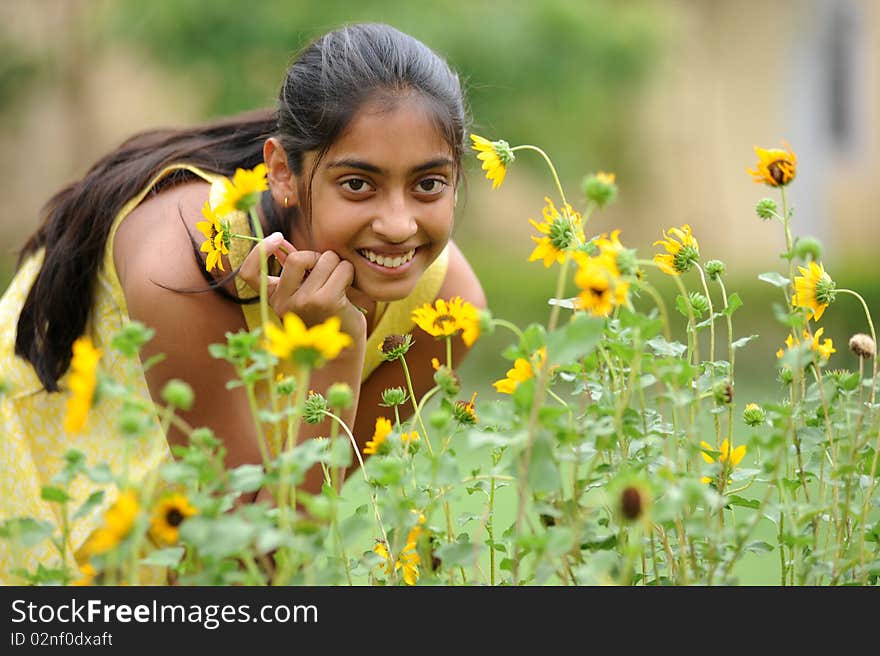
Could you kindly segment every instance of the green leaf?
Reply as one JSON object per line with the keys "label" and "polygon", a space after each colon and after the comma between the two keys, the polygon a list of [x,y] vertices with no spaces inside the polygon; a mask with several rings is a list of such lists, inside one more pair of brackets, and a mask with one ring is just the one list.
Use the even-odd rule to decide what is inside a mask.
{"label": "green leaf", "polygon": [[436,554],[443,562],[444,566],[457,567],[472,567],[478,562],[479,554],[486,545],[468,542],[456,542],[454,543],[446,543],[440,546],[436,550]]}
{"label": "green leaf", "polygon": [[340,532],[342,540],[342,544],[344,548],[349,548],[356,545],[364,540],[364,535],[368,530],[372,524],[371,520],[363,514],[355,514],[348,517],[340,523]]}
{"label": "green leaf", "polygon": [[54,526],[50,522],[34,520],[32,517],[10,519],[0,524],[0,538],[15,540],[20,543],[23,547],[28,548],[35,546],[44,540],[51,537],[54,532]]}
{"label": "green leaf", "polygon": [[99,484],[104,484],[112,482],[114,479],[112,471],[106,463],[102,463],[86,469],[85,472],[88,478],[93,482]]}
{"label": "green leaf", "polygon": [[174,567],[179,564],[184,554],[184,547],[170,547],[154,551],[140,561],[141,564],[162,567]]}
{"label": "green leaf", "polygon": [[743,303],[738,293],[734,293],[729,296],[728,301],[728,307],[721,311],[723,314],[729,316],[733,314],[737,309],[743,305]]}
{"label": "green leaf", "polygon": [[84,517],[91,513],[103,500],[105,494],[102,489],[91,494],[85,502],[80,507],[73,516],[74,520]]}
{"label": "green leaf", "polygon": [[766,553],[770,552],[774,550],[774,546],[764,541],[753,541],[745,546],[744,549],[751,552],[756,553]]}
{"label": "green leaf", "polygon": [[253,492],[259,489],[263,486],[265,477],[262,465],[248,464],[243,464],[229,471],[229,487],[233,490],[240,492]]}
{"label": "green leaf", "polygon": [[461,477],[456,458],[448,451],[443,453],[435,460],[436,474],[436,486],[455,485],[460,481]]}
{"label": "green leaf", "polygon": [[757,276],[759,280],[766,282],[776,287],[784,288],[790,284],[790,280],[777,272],[765,272],[767,273],[762,273]]}
{"label": "green leaf", "polygon": [[50,486],[43,486],[41,489],[41,498],[47,501],[61,503],[65,503],[72,499],[65,490]]}
{"label": "green leaf", "polygon": [[591,316],[586,313],[579,313],[573,317],[569,323],[548,335],[547,342],[548,361],[552,364],[563,364],[575,361],[589,354],[599,342],[605,326],[605,319]]}
{"label": "green leaf", "polygon": [[664,356],[679,357],[687,350],[687,346],[678,342],[668,342],[663,336],[656,336],[645,343],[658,355]]}
{"label": "green leaf", "polygon": [[530,485],[533,490],[539,492],[550,492],[558,490],[561,482],[559,469],[554,459],[553,448],[546,436],[539,435],[534,443],[529,464],[528,479]]}
{"label": "green leaf", "polygon": [[760,335],[754,334],[747,337],[740,338],[732,343],[733,350],[741,348],[752,341],[757,340]]}
{"label": "green leaf", "polygon": [[736,495],[727,496],[727,502],[733,506],[740,506],[755,509],[760,508],[760,501],[756,499],[749,499]]}

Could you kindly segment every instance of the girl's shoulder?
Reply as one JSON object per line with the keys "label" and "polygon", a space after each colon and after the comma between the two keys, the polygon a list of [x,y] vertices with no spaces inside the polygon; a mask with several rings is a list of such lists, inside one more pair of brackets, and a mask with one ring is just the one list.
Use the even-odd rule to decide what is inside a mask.
{"label": "girl's shoulder", "polygon": [[446,299],[458,296],[479,308],[487,308],[487,301],[478,277],[466,257],[455,243],[450,240],[448,247],[448,262],[446,275],[436,297]]}

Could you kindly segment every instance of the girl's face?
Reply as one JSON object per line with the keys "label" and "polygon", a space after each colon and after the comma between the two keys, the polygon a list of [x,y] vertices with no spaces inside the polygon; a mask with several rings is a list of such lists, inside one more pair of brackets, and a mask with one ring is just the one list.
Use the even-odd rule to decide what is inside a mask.
{"label": "girl's face", "polygon": [[[331,250],[354,265],[355,273],[353,286],[375,300],[386,301],[401,299],[410,294],[422,274],[447,244],[452,230],[455,199],[453,154],[451,148],[439,132],[423,102],[416,95],[398,99],[392,106],[369,103],[359,110],[345,131],[325,154],[314,172],[311,189],[311,221],[298,221],[293,232],[294,244],[320,252]],[[307,152],[304,163],[306,175],[314,169],[316,154]]]}

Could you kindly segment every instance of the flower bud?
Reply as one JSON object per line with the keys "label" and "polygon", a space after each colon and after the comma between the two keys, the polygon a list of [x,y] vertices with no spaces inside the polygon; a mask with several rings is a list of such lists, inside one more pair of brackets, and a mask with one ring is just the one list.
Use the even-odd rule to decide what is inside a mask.
{"label": "flower bud", "polygon": [[472,396],[470,401],[466,402],[462,400],[457,400],[453,406],[453,416],[458,423],[466,425],[472,425],[478,423],[478,419],[475,410],[475,406],[474,404],[477,393],[475,392]]}
{"label": "flower bud", "polygon": [[445,365],[441,365],[435,372],[433,377],[435,382],[441,389],[446,396],[456,396],[460,390],[460,379],[456,373]]}
{"label": "flower bud", "polygon": [[493,316],[490,310],[487,308],[478,310],[479,326],[481,336],[482,335],[490,335],[494,333],[495,325],[493,320]]}
{"label": "flower bud", "polygon": [[397,360],[407,353],[412,343],[412,338],[411,334],[404,335],[396,334],[387,335],[379,347],[380,351],[383,355],[384,360],[389,361]]}
{"label": "flower bud", "polygon": [[586,198],[594,203],[601,208],[615,200],[617,193],[617,187],[615,183],[615,175],[602,172],[595,173],[597,174],[586,176],[582,182],[582,187]]}
{"label": "flower bud", "polygon": [[874,340],[868,335],[860,333],[852,336],[849,341],[849,347],[851,351],[861,359],[865,359],[874,358],[876,351],[876,346]]}
{"label": "flower bud", "polygon": [[297,382],[295,378],[290,376],[286,377],[279,373],[276,378],[276,390],[280,396],[288,396],[294,393],[297,386]]}
{"label": "flower bud", "polygon": [[793,254],[798,258],[805,261],[809,260],[818,261],[822,258],[823,247],[821,241],[814,237],[807,236],[797,238],[793,247]]}
{"label": "flower bud", "polygon": [[717,382],[713,387],[713,394],[717,402],[725,404],[729,404],[732,402],[734,394],[732,383],[729,380]]}
{"label": "flower bud", "polygon": [[706,272],[712,281],[718,280],[725,272],[725,264],[719,260],[709,260],[705,266]]}
{"label": "flower bud", "polygon": [[192,388],[186,383],[178,379],[172,379],[166,384],[161,393],[162,399],[166,401],[172,407],[186,411],[191,409],[194,398],[194,394]]}
{"label": "flower bud", "polygon": [[401,405],[407,400],[407,395],[403,388],[399,387],[386,388],[382,393],[382,401],[381,405],[385,407],[393,407]]}
{"label": "flower bud", "polygon": [[743,414],[743,420],[746,425],[753,427],[763,424],[766,418],[763,408],[755,403],[750,403],[746,405]]}
{"label": "flower bud", "polygon": [[327,401],[330,407],[336,409],[343,410],[352,406],[353,402],[353,393],[351,387],[345,383],[334,383],[327,389]]}
{"label": "flower bud", "polygon": [[691,308],[695,315],[699,318],[701,317],[709,311],[709,306],[708,299],[702,293],[695,291],[689,292],[688,300]]}
{"label": "flower bud", "polygon": [[321,394],[310,392],[304,404],[303,413],[303,418],[306,423],[311,424],[317,424],[322,422],[325,417],[325,412],[329,411],[329,407],[326,398]]}
{"label": "flower bud", "polygon": [[757,214],[761,219],[768,220],[774,218],[777,214],[777,205],[775,201],[769,198],[764,198],[758,202],[755,209]]}
{"label": "flower bud", "polygon": [[645,502],[643,499],[643,491],[633,484],[624,488],[620,496],[620,509],[623,516],[628,520],[633,521],[639,518],[643,514]]}

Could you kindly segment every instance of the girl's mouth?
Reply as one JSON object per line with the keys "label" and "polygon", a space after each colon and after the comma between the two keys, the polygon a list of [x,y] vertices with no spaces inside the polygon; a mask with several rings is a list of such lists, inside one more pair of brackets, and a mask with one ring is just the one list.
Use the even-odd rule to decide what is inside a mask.
{"label": "girl's mouth", "polygon": [[412,261],[418,249],[416,248],[401,254],[393,255],[383,255],[368,249],[358,249],[357,252],[372,265],[372,268],[389,273],[398,273],[408,268],[408,264]]}

